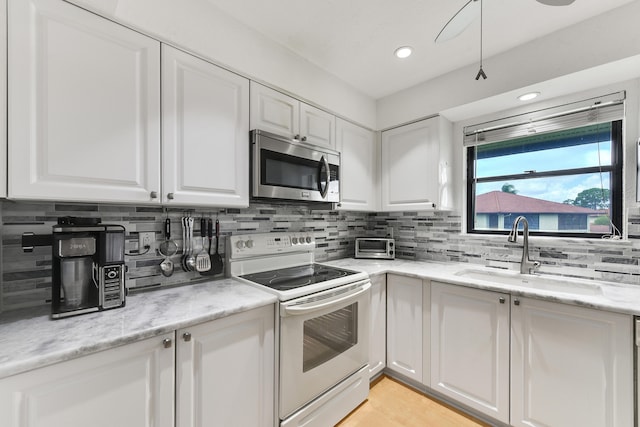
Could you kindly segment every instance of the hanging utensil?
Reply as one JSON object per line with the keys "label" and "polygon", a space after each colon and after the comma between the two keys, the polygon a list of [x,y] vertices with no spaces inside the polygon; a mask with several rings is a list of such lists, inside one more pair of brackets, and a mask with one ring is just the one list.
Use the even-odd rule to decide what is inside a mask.
{"label": "hanging utensil", "polygon": [[188,245],[187,236],[187,217],[182,217],[181,220],[182,228],[183,232],[182,237],[183,237],[182,242],[183,242],[182,247],[183,255],[182,253],[181,262],[181,266],[183,270],[184,271],[188,271],[187,265],[186,264],[186,260],[188,256],[187,243]]}
{"label": "hanging utensil", "polygon": [[159,253],[166,258],[161,262],[160,266],[162,274],[167,277],[172,276],[174,269],[174,263],[169,258],[177,253],[177,245],[171,238],[171,220],[167,217],[165,221],[165,239],[159,246]]}
{"label": "hanging utensil", "polygon": [[201,273],[211,270],[211,264],[209,254],[205,251],[206,229],[206,221],[204,217],[202,217],[200,223],[200,234],[202,243],[202,247],[196,258],[196,270]]}
{"label": "hanging utensil", "polygon": [[212,242],[213,234],[213,223],[211,218],[208,218],[207,223],[207,236],[209,241],[207,254],[208,254],[211,267],[209,270],[201,273],[203,275],[214,275],[215,273],[214,269],[213,268],[213,256],[211,253]]}
{"label": "hanging utensil", "polygon": [[196,258],[193,254],[194,250],[193,241],[193,236],[194,218],[189,216],[187,219],[188,241],[188,256],[185,261],[188,271],[194,271],[196,267]]}
{"label": "hanging utensil", "polygon": [[223,269],[223,263],[221,255],[219,253],[219,234],[220,228],[219,221],[217,218],[215,224],[216,248],[215,253],[211,258],[212,270],[214,274],[218,274],[222,273]]}

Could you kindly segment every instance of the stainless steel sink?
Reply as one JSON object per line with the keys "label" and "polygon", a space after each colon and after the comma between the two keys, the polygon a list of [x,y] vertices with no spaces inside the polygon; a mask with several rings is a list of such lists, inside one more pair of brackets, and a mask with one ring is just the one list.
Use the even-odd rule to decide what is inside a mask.
{"label": "stainless steel sink", "polygon": [[457,276],[499,284],[510,285],[510,286],[572,294],[587,295],[598,295],[602,294],[602,288],[598,284],[580,280],[567,280],[552,278],[545,276],[524,274],[514,271],[491,271],[475,269],[465,269],[454,274]]}

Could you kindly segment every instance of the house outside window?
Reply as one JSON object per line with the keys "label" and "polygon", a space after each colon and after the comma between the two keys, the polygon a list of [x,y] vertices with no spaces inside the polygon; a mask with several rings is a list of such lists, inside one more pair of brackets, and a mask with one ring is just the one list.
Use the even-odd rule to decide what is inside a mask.
{"label": "house outside window", "polygon": [[624,92],[601,99],[587,101],[570,112],[544,116],[544,112],[533,113],[543,118],[516,123],[504,126],[487,124],[465,128],[465,142],[467,153],[467,232],[483,234],[507,234],[516,218],[521,215],[527,217],[531,234],[570,237],[601,237],[620,233],[622,225],[622,119],[624,111]]}

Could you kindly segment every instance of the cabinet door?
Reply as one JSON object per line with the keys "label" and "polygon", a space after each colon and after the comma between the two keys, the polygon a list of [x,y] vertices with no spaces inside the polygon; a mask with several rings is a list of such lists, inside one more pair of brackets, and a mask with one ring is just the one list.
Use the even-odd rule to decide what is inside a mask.
{"label": "cabinet door", "polygon": [[162,45],[163,150],[163,203],[181,205],[206,205],[247,207],[249,202],[249,80],[167,45]]}
{"label": "cabinet door", "polygon": [[270,305],[178,331],[176,415],[178,427],[274,426],[274,306]]}
{"label": "cabinet door", "polygon": [[341,197],[340,208],[345,210],[364,211],[375,211],[379,210],[378,188],[377,183],[378,159],[375,133],[350,123],[341,119],[337,119],[337,148],[341,155],[340,185]]}
{"label": "cabinet door", "polygon": [[422,369],[422,327],[423,323],[422,316],[423,283],[421,279],[389,274],[387,278],[387,366],[394,371],[421,384],[423,380]]}
{"label": "cabinet door", "polygon": [[382,166],[381,176],[382,202],[382,211],[400,211],[433,209],[439,201],[439,164],[438,117],[382,132],[381,150]]}
{"label": "cabinet door", "polygon": [[371,277],[371,298],[370,321],[369,358],[369,373],[371,378],[381,372],[386,365],[386,300],[387,296],[386,291],[386,274]]}
{"label": "cabinet door", "polygon": [[158,42],[131,30],[64,2],[56,0],[9,0],[9,99],[9,197],[16,198],[54,200],[109,202],[159,202],[160,176],[160,47]]}
{"label": "cabinet door", "polygon": [[282,93],[261,85],[251,81],[250,123],[250,129],[258,129],[277,134],[283,136],[292,138],[299,133],[299,118],[300,102],[297,100]]}
{"label": "cabinet door", "polygon": [[464,404],[505,423],[509,421],[509,295],[435,282],[431,283],[431,335],[432,343],[431,366],[431,388]]}
{"label": "cabinet door", "polygon": [[173,347],[165,348],[162,339],[173,340],[174,334],[172,333],[119,347],[0,380],[0,411],[3,427],[30,427],[34,426],[97,427],[170,427],[174,425],[174,373],[175,353]]}
{"label": "cabinet door", "polygon": [[335,116],[317,108],[301,102],[300,105],[300,118],[299,141],[305,143],[335,149],[335,142],[336,120]]}
{"label": "cabinet door", "polygon": [[6,38],[7,30],[7,0],[0,0],[0,100],[4,100],[0,104],[0,197],[6,197],[7,193],[7,160],[6,156],[7,152],[7,112],[6,108],[7,84],[7,42]]}
{"label": "cabinet door", "polygon": [[512,309],[511,364],[511,426],[563,426],[624,427],[633,425],[633,340],[631,316],[525,298],[514,297]]}

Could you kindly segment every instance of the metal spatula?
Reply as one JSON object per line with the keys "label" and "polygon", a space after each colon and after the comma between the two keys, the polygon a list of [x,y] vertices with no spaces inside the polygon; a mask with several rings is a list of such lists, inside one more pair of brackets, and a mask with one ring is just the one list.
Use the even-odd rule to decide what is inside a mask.
{"label": "metal spatula", "polygon": [[202,240],[202,249],[198,254],[196,258],[196,270],[199,272],[205,272],[211,270],[211,265],[210,258],[208,253],[205,249],[206,227],[206,221],[203,217],[201,220],[200,233]]}

